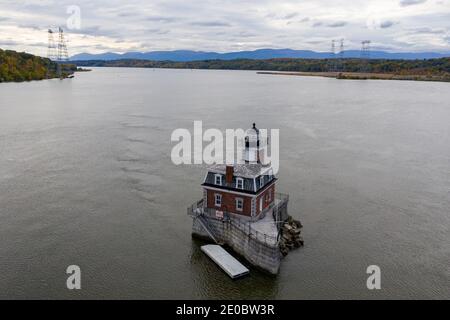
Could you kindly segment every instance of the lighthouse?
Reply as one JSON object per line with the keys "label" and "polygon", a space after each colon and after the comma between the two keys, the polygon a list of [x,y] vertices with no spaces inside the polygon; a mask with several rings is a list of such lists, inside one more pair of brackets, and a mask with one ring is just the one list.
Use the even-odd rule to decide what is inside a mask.
{"label": "lighthouse", "polygon": [[249,217],[255,219],[274,203],[276,179],[270,164],[264,164],[264,156],[267,146],[267,139],[262,139],[254,123],[252,128],[248,129],[245,133],[243,147],[243,154],[244,160],[242,164],[225,165],[225,164],[214,165],[209,167],[202,185],[203,189],[205,207],[209,209],[221,211],[228,214]]}
{"label": "lighthouse", "polygon": [[265,163],[265,153],[267,152],[268,140],[267,136],[264,138],[260,136],[260,132],[255,123],[254,122],[252,128],[248,129],[245,134],[244,141],[244,160],[246,164],[255,163],[261,163],[259,164]]}
{"label": "lighthouse", "polygon": [[[289,195],[276,193],[276,185],[277,181],[271,163],[265,160],[269,141],[253,123],[252,127],[245,132],[242,142],[242,159],[233,164],[215,164],[208,168],[202,184],[203,197],[187,209],[187,214],[193,218],[192,235],[220,245],[226,244],[242,256],[253,265],[272,274],[278,273],[282,257],[287,254],[288,250],[301,245],[302,241],[299,237],[301,224],[293,220],[288,214]],[[293,233],[292,238],[287,232]]]}

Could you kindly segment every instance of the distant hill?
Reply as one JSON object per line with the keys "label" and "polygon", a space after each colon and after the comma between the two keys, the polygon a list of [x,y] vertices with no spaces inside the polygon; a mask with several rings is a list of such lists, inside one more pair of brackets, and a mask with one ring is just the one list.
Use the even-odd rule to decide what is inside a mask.
{"label": "distant hill", "polygon": [[[111,52],[96,54],[83,53],[72,56],[71,60],[81,61],[84,60],[123,60],[123,59],[163,61],[169,61],[186,62],[191,61],[214,60],[256,59],[293,58],[312,59],[326,59],[334,56],[329,52],[318,52],[307,50],[277,49],[260,49],[252,51],[244,51],[224,53],[183,50],[167,51],[139,52],[129,52],[121,54]],[[375,59],[403,59],[407,60],[424,59],[433,59],[437,58],[450,57],[450,52],[445,54],[432,52],[414,52],[394,53],[382,51],[370,51],[370,58]],[[361,54],[359,50],[349,50],[344,52],[344,58],[359,58]]]}
{"label": "distant hill", "polygon": [[[58,77],[58,71],[57,73],[58,64],[48,59],[22,52],[18,52],[10,50],[4,50],[0,49],[0,82],[16,82],[38,80]],[[62,75],[65,76],[72,73],[76,67],[74,64],[65,64],[63,67]]]}
{"label": "distant hill", "polygon": [[330,69],[337,68],[330,73],[338,75],[343,72],[350,73],[382,74],[402,76],[403,78],[414,79],[440,81],[450,81],[450,58],[446,58],[419,60],[397,60],[373,59],[369,61],[360,59],[344,59],[342,63],[339,67],[335,67],[336,59],[304,59],[278,58],[276,59],[245,59],[223,60],[209,60],[184,62],[180,61],[157,61],[137,59],[106,60],[93,60],[79,61],[73,62],[80,66],[115,67],[169,68],[188,69],[242,70],[270,71],[321,73],[329,73]]}

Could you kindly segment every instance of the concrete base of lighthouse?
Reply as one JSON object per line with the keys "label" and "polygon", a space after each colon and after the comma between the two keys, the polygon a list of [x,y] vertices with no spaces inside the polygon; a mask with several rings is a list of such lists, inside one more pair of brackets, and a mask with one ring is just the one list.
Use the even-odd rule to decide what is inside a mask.
{"label": "concrete base of lighthouse", "polygon": [[[192,235],[200,238],[219,242],[228,246],[254,266],[264,271],[274,275],[278,274],[282,258],[279,246],[279,241],[276,230],[276,228],[274,234],[267,233],[267,227],[263,227],[266,233],[259,232],[264,224],[275,223],[270,210],[265,217],[255,222],[243,221],[235,218],[225,219],[219,219],[210,215],[202,215],[203,223],[197,218],[193,218]],[[281,208],[283,217],[287,217],[287,203]],[[205,223],[208,225],[209,233],[205,228]],[[212,239],[210,233],[213,233],[215,239]]]}
{"label": "concrete base of lighthouse", "polygon": [[[217,230],[221,230],[223,231],[217,234],[221,242],[227,245],[253,265],[269,273],[274,275],[278,274],[282,257],[278,245],[270,246],[264,243],[249,237],[241,230],[231,226],[230,228],[223,226],[227,223],[217,220],[213,220],[209,223],[214,225]],[[204,239],[212,240],[198,220],[193,220],[192,236]]]}

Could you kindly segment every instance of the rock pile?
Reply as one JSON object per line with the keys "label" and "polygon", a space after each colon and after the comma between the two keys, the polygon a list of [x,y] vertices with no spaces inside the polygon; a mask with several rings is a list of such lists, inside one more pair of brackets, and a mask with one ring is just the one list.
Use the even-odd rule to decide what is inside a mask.
{"label": "rock pile", "polygon": [[289,251],[300,247],[304,245],[303,239],[301,235],[301,228],[303,227],[299,220],[295,220],[290,216],[284,223],[281,229],[281,238],[279,246],[281,252],[285,257],[289,252]]}

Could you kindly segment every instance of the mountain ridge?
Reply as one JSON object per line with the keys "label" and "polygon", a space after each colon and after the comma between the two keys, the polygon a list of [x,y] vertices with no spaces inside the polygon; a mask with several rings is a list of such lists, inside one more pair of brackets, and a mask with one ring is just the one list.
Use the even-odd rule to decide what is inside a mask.
{"label": "mountain ridge", "polygon": [[[223,53],[204,51],[183,50],[163,51],[137,52],[116,53],[108,52],[99,54],[81,53],[73,56],[69,59],[73,61],[96,60],[117,60],[130,59],[143,60],[166,61],[177,61],[181,62],[211,60],[260,59],[289,58],[318,59],[324,59],[334,57],[339,57],[339,54],[332,55],[330,52],[320,52],[309,50],[279,49],[257,49],[259,50],[229,52]],[[450,57],[450,53],[424,52],[398,52],[376,51],[370,51],[370,59],[406,60],[427,59],[433,59],[446,57]],[[344,58],[360,58],[362,53],[358,50],[346,50],[343,55]]]}

